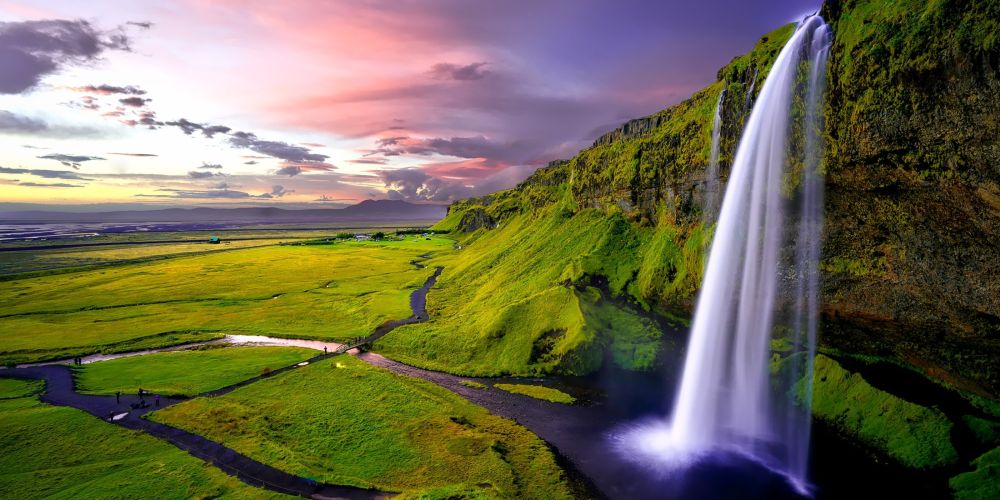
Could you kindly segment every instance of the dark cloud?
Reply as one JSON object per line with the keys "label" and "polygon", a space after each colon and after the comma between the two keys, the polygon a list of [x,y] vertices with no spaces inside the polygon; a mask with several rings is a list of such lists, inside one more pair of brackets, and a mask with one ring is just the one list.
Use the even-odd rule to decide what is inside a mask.
{"label": "dark cloud", "polygon": [[440,63],[436,64],[431,68],[430,73],[433,78],[463,81],[480,80],[489,75],[489,71],[482,69],[488,64],[484,62],[477,62],[466,65],[459,65],[448,63]]}
{"label": "dark cloud", "polygon": [[99,85],[90,85],[70,88],[75,91],[92,94],[105,95],[121,94],[138,96],[145,95],[147,91],[135,86],[115,86],[104,84]]}
{"label": "dark cloud", "polygon": [[306,142],[302,142],[301,145],[303,146],[315,148],[326,147],[326,145],[318,143]]}
{"label": "dark cloud", "polygon": [[223,175],[212,172],[202,171],[189,171],[187,175],[192,179],[204,179],[213,177],[219,175]]}
{"label": "dark cloud", "polygon": [[144,29],[148,29],[150,28],[155,24],[149,21],[129,21],[125,24],[138,27]]}
{"label": "dark cloud", "polygon": [[119,99],[118,102],[126,106],[138,108],[144,107],[148,103],[152,101],[152,99],[145,98],[135,96]]}
{"label": "dark cloud", "polygon": [[113,152],[105,154],[112,155],[120,156],[139,157],[158,157],[158,154],[146,153],[128,153]]}
{"label": "dark cloud", "polygon": [[207,190],[163,188],[157,189],[157,194],[137,194],[136,196],[142,197],[163,198],[202,199],[269,199],[280,198],[295,191],[288,190],[282,185],[273,185],[270,192],[263,193],[256,195],[243,191],[231,189],[229,185],[225,183],[219,183],[212,189]]}
{"label": "dark cloud", "polygon": [[239,148],[245,148],[261,154],[291,162],[324,162],[329,156],[312,152],[307,148],[278,141],[271,141],[259,139],[254,133],[236,132],[230,136],[229,141],[232,146]]}
{"label": "dark cloud", "polygon": [[373,157],[366,157],[348,160],[346,160],[350,163],[359,164],[366,164],[383,165],[387,163],[387,161],[385,158]]}
{"label": "dark cloud", "polygon": [[39,169],[14,168],[0,167],[0,174],[23,174],[52,179],[81,180],[94,180],[80,176],[77,172],[68,171],[63,171]]}
{"label": "dark cloud", "polygon": [[92,137],[101,135],[100,131],[89,127],[69,126],[49,123],[41,119],[18,114],[4,110],[0,110],[0,134],[20,135],[29,136],[57,138],[82,137]]}
{"label": "dark cloud", "polygon": [[89,161],[101,160],[105,160],[105,158],[92,156],[60,154],[47,154],[49,155],[38,156],[39,159],[48,159],[58,161],[64,165],[75,169],[79,168],[81,163]]}
{"label": "dark cloud", "polygon": [[285,162],[282,167],[275,171],[275,175],[285,175],[292,177],[307,172],[326,172],[335,170],[334,166],[326,163],[318,162],[309,162],[303,163]]}
{"label": "dark cloud", "polygon": [[365,157],[378,156],[386,157],[404,155],[429,155],[436,154],[461,158],[483,158],[489,160],[490,164],[509,163],[523,163],[528,161],[525,152],[534,150],[531,145],[523,141],[501,142],[493,141],[483,136],[442,138],[430,138],[420,139],[396,136],[376,140],[377,148],[369,152]]}
{"label": "dark cloud", "polygon": [[258,164],[258,162],[254,160],[250,160],[243,163],[246,165],[254,165]]}
{"label": "dark cloud", "polygon": [[30,90],[39,84],[42,78],[68,65],[89,63],[98,59],[105,51],[112,50],[128,51],[130,40],[123,30],[100,31],[85,20],[35,20],[19,22],[0,22],[0,66],[3,70],[0,74],[0,94],[17,94]]}
{"label": "dark cloud", "polygon": [[197,168],[202,169],[221,169],[224,167],[220,164],[210,164],[205,162],[204,161],[202,165]]}
{"label": "dark cloud", "polygon": [[295,191],[286,190],[284,186],[280,185],[273,185],[271,193],[264,193],[255,197],[258,198],[262,198],[266,199],[279,198],[284,196]]}
{"label": "dark cloud", "polygon": [[177,127],[181,129],[184,134],[189,135],[193,134],[195,132],[201,132],[205,137],[212,138],[216,134],[227,134],[232,128],[221,125],[202,124],[190,121],[184,118],[179,119],[181,120],[165,122],[165,125]]}
{"label": "dark cloud", "polygon": [[78,185],[66,183],[46,183],[24,182],[19,182],[16,184],[20,186],[31,187],[44,187],[67,188],[75,188],[86,187],[83,185]]}
{"label": "dark cloud", "polygon": [[171,189],[169,188],[161,188],[156,191],[163,194],[136,194],[137,197],[172,198],[195,199],[235,199],[250,198],[253,196],[246,192],[227,189],[201,190]]}
{"label": "dark cloud", "polygon": [[390,170],[382,170],[377,173],[387,189],[387,198],[396,200],[448,202],[511,188],[526,178],[535,168],[530,166],[518,166],[505,168],[477,180],[474,185],[461,181],[444,179],[430,174],[422,168],[414,167]]}

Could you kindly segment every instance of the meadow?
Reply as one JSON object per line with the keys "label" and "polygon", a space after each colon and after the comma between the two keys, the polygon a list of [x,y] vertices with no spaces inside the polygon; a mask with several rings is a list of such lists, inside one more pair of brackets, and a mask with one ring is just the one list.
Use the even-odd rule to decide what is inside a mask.
{"label": "meadow", "polygon": [[6,306],[0,314],[0,363],[9,364],[70,357],[100,352],[117,352],[215,339],[229,333],[332,340],[342,340],[367,334],[384,321],[410,316],[409,293],[420,286],[431,273],[409,264],[421,255],[450,250],[453,241],[438,237],[428,239],[411,237],[401,241],[371,242],[342,241],[308,245],[271,246],[210,253],[7,280],[0,289],[0,301]]}
{"label": "meadow", "polygon": [[292,365],[321,354],[312,349],[293,347],[213,347],[158,353],[87,364],[75,369],[75,380],[77,391],[85,394],[112,395],[119,391],[124,394],[135,394],[139,388],[158,394],[174,396],[191,396],[229,386],[260,375],[265,372]]}
{"label": "meadow", "polygon": [[[88,266],[103,266],[130,261],[139,261],[183,255],[189,255],[279,244],[279,239],[243,239],[235,241],[225,241],[220,244],[210,244],[203,240],[179,243],[158,243],[154,240],[142,244],[116,245],[105,246],[101,245],[31,250],[7,251],[0,253],[0,275],[33,273]],[[286,238],[280,241],[300,241],[301,239]]]}
{"label": "meadow", "polygon": [[257,460],[286,471],[327,483],[359,486],[404,493],[404,497],[441,498],[570,498],[568,482],[545,443],[515,422],[496,417],[447,390],[425,381],[397,375],[349,356],[340,356],[262,380],[219,397],[197,398],[150,414],[151,419],[208,437]]}
{"label": "meadow", "polygon": [[0,379],[0,463],[0,498],[276,498],[281,495],[251,487],[174,447],[157,439],[104,422],[76,409],[42,404],[35,396],[17,397],[36,391],[40,382]]}

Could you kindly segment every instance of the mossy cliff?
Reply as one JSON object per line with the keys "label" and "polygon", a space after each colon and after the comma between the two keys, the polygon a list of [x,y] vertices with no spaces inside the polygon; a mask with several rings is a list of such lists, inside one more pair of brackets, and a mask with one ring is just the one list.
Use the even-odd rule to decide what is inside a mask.
{"label": "mossy cliff", "polygon": [[[827,174],[826,219],[822,258],[824,319],[820,340],[824,349],[889,358],[972,392],[995,398],[1000,392],[1000,216],[1000,38],[1000,3],[984,1],[908,0],[901,1],[848,0],[827,2],[822,13],[834,30],[825,107],[827,142],[824,166]],[[479,284],[505,265],[551,277],[532,284],[489,278],[515,288],[491,306],[490,316],[515,305],[523,309],[542,292],[567,283],[583,286],[604,285],[611,296],[666,317],[689,318],[700,279],[704,245],[712,230],[702,226],[703,174],[708,160],[713,110],[719,94],[725,87],[720,163],[724,183],[745,118],[773,60],[794,28],[786,25],[763,37],[751,52],[738,57],[718,72],[718,81],[677,105],[608,133],[572,159],[552,163],[512,190],[454,203],[439,228],[454,230],[464,242],[462,261],[482,260],[481,265],[447,269],[440,282],[470,298],[485,290]],[[593,369],[600,359],[593,353],[582,356],[590,361],[536,366],[527,348],[504,372],[554,371],[571,365],[574,371]],[[569,356],[615,341],[618,328],[558,349]],[[509,333],[537,342],[548,330],[527,324],[491,332],[497,340]],[[459,328],[440,342],[465,341],[483,331]],[[440,312],[455,315],[469,314],[478,307],[472,302],[445,307]],[[544,260],[558,269],[546,272],[531,267]],[[422,339],[424,348],[433,350],[433,340]],[[413,362],[425,356],[414,346]],[[431,305],[446,298],[431,293]]]}

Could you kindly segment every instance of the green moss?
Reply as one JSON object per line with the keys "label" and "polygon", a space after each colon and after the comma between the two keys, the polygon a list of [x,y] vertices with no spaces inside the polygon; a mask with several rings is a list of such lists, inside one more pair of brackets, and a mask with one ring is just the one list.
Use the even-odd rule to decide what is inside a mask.
{"label": "green moss", "polygon": [[467,387],[479,389],[485,389],[487,386],[484,384],[475,381],[469,380],[460,380],[460,384]]}
{"label": "green moss", "polygon": [[965,415],[961,418],[981,443],[995,445],[1000,444],[1000,422],[985,419],[970,415]]}
{"label": "green moss", "polygon": [[570,404],[575,403],[575,398],[563,392],[556,389],[543,386],[522,384],[508,384],[501,383],[493,385],[494,387],[511,393],[523,395],[538,399],[557,403]]}
{"label": "green moss", "polygon": [[976,468],[972,471],[960,474],[950,479],[949,483],[954,493],[956,499],[965,500],[993,499],[1000,498],[1000,448],[996,448],[975,459],[972,464]]}
{"label": "green moss", "polygon": [[835,360],[819,354],[815,359],[814,376],[813,411],[814,415],[827,421],[872,447],[882,450],[905,465],[917,468],[929,468],[952,464],[957,460],[957,453],[950,440],[951,422],[943,413],[936,409],[928,408],[909,402],[873,387],[858,374],[845,370]]}

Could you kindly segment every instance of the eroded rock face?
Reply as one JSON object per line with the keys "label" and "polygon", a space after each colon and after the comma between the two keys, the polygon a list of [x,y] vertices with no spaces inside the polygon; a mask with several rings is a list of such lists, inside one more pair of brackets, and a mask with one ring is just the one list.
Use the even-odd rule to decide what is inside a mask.
{"label": "eroded rock face", "polygon": [[[822,343],[826,348],[892,357],[959,386],[996,398],[1000,393],[1000,42],[1000,3],[983,0],[962,2],[827,0],[822,13],[834,29],[825,108],[827,147],[823,162],[827,173],[826,220],[821,267],[824,274]],[[457,203],[451,209],[463,213],[461,229],[475,230],[555,204],[570,212],[592,209],[621,214],[638,228],[672,227],[681,238],[702,234],[703,176],[708,157],[714,108],[719,92],[726,88],[720,145],[720,175],[724,184],[746,117],[774,59],[794,27],[786,26],[763,37],[754,49],[719,70],[719,81],[679,104],[654,115],[631,121],[604,136],[573,158],[541,169],[515,189]],[[693,295],[660,297],[652,286],[633,298],[663,310],[691,309]],[[643,281],[640,269],[633,279]]]}
{"label": "eroded rock face", "polygon": [[[868,1],[828,2],[824,9],[836,35],[831,53],[827,108],[827,206],[826,239],[823,250],[825,324],[823,343],[849,351],[893,355],[907,362],[941,372],[968,388],[1000,394],[1000,209],[999,203],[1000,163],[1000,45],[978,37],[1000,18],[997,2],[969,2],[963,6],[942,3],[925,7],[922,2],[905,2],[874,14]],[[921,7],[919,14],[907,9]]]}

